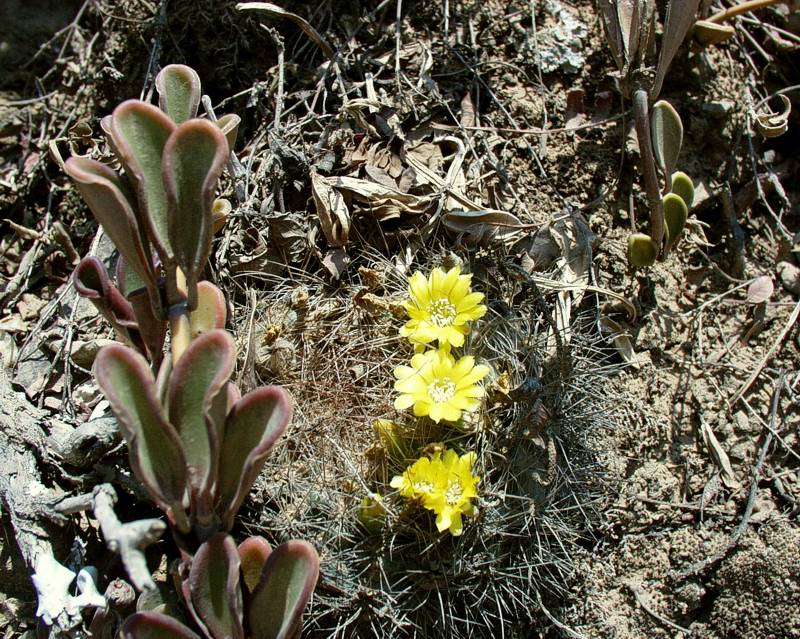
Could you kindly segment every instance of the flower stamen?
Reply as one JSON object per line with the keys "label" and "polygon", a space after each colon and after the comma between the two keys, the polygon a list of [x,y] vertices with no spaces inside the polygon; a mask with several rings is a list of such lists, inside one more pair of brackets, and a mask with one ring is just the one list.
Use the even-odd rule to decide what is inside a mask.
{"label": "flower stamen", "polygon": [[454,507],[460,503],[463,493],[463,488],[460,482],[449,480],[445,494],[445,501],[449,506]]}
{"label": "flower stamen", "polygon": [[428,312],[430,316],[430,321],[436,326],[441,328],[451,326],[457,315],[455,305],[445,298],[441,298],[431,302],[428,306]]}
{"label": "flower stamen", "polygon": [[431,399],[437,403],[445,403],[452,399],[456,392],[456,385],[451,379],[443,378],[437,378],[427,385],[427,391]]}

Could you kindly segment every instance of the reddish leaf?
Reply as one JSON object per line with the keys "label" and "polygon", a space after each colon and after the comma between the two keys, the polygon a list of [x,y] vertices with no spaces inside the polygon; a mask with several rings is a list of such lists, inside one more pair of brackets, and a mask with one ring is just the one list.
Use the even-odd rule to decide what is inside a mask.
{"label": "reddish leaf", "polygon": [[270,386],[256,389],[243,397],[236,403],[228,417],[221,449],[218,482],[218,511],[221,515],[223,528],[231,529],[235,515],[267,458],[269,451],[288,425],[292,411],[289,396],[281,387]]}
{"label": "reddish leaf", "polygon": [[308,542],[293,540],[280,545],[268,557],[261,580],[254,590],[248,614],[249,629],[252,639],[284,639],[294,636],[299,629],[303,611],[312,594],[319,575],[319,558],[315,549]]}
{"label": "reddish leaf", "polygon": [[120,631],[120,639],[200,639],[200,637],[174,618],[155,612],[137,612],[128,618]]}
{"label": "reddish leaf", "polygon": [[195,612],[201,620],[211,637],[217,638],[244,639],[242,623],[242,595],[239,582],[240,576],[240,560],[233,538],[225,533],[219,533],[200,546],[192,561],[188,582],[192,605]]}

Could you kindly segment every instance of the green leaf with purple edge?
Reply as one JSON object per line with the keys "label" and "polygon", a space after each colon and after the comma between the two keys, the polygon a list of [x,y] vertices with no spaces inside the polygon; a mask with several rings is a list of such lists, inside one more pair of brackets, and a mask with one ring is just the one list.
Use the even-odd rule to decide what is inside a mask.
{"label": "green leaf with purple edge", "polygon": [[142,353],[146,353],[146,347],[135,316],[135,310],[131,304],[111,281],[105,266],[97,257],[88,256],[83,258],[73,272],[73,281],[76,291],[83,297],[89,299],[102,315],[111,324],[119,338]]}
{"label": "green leaf with purple edge", "polygon": [[189,66],[178,64],[172,64],[163,68],[156,77],[156,88],[159,95],[159,106],[177,125],[196,116],[201,97],[201,83],[198,74]]}
{"label": "green leaf with purple edge", "polygon": [[166,194],[162,178],[162,157],[165,144],[176,127],[166,114],[152,105],[138,100],[127,100],[114,109],[111,125],[112,133],[119,157],[130,179],[136,188],[142,224],[166,268],[172,263],[174,252],[169,240]]}
{"label": "green leaf with purple edge", "polygon": [[105,265],[97,258],[93,256],[87,256],[82,259],[73,272],[74,284],[77,291],[81,296],[91,300],[98,306],[105,317],[113,319],[109,321],[125,321],[129,322],[134,320],[134,311],[129,301],[125,299],[121,291],[112,283]]}
{"label": "green leaf with purple edge", "polygon": [[242,622],[242,595],[240,583],[240,561],[236,546],[231,536],[225,533],[219,533],[200,546],[193,558],[188,580],[189,590],[193,609],[212,637],[236,639],[244,639],[244,632]]}
{"label": "green leaf with purple edge", "polygon": [[235,515],[248,493],[275,442],[284,432],[291,418],[292,410],[289,396],[285,390],[276,386],[259,387],[243,396],[234,406],[226,422],[225,431],[220,451],[217,490],[217,511],[221,516],[223,529],[229,530],[232,526]]}
{"label": "green leaf with purple edge", "polygon": [[136,215],[125,192],[127,188],[118,175],[110,168],[94,160],[80,157],[72,157],[65,162],[65,170],[76,183],[78,188],[97,220],[126,261],[151,288],[155,289],[155,279],[152,266],[140,237]]}
{"label": "green leaf with purple edge", "polygon": [[237,401],[241,398],[241,394],[235,383],[228,381],[212,400],[211,407],[208,414],[209,423],[213,424],[216,439],[217,443],[223,441],[226,420],[228,415]]}
{"label": "green leaf with purple edge", "polygon": [[127,619],[120,631],[119,639],[200,639],[200,637],[179,621],[163,614],[154,612],[137,612]]}
{"label": "green leaf with purple edge", "polygon": [[238,545],[238,550],[243,580],[248,592],[252,594],[261,579],[264,567],[268,558],[272,551],[270,544],[263,537],[257,536],[251,536]]}
{"label": "green leaf with purple edge", "polygon": [[217,429],[210,416],[213,401],[231,376],[235,363],[235,346],[233,338],[224,330],[216,329],[205,333],[191,342],[172,370],[169,391],[169,416],[182,442],[189,471],[189,479],[196,501],[197,515],[207,524],[213,508],[211,489],[216,473],[219,445]]}
{"label": "green leaf with purple edge", "polygon": [[212,235],[212,211],[216,185],[228,159],[228,147],[224,135],[217,126],[206,120],[193,119],[183,123],[170,136],[164,148],[162,170],[168,209],[168,229],[170,241],[175,253],[175,257],[187,280],[189,308],[193,311],[197,303],[197,282],[205,266],[211,249]]}
{"label": "green leaf with purple edge", "polygon": [[158,399],[154,380],[148,364],[142,356],[130,349],[121,345],[109,345],[100,350],[94,362],[93,373],[101,389],[110,403],[120,425],[120,429],[128,444],[132,469],[151,496],[163,510],[173,510],[176,520],[180,524],[185,520],[183,505],[187,481],[186,462],[180,439],[173,426],[168,422]]}
{"label": "green leaf with purple edge", "polygon": [[285,639],[294,636],[299,629],[303,611],[312,594],[319,575],[319,557],[314,547],[304,541],[293,540],[282,544],[273,550],[265,564],[262,577],[255,589],[248,610],[248,625],[252,639]]}
{"label": "green leaf with purple edge", "polygon": [[158,367],[163,357],[163,348],[166,336],[168,323],[154,316],[150,297],[145,289],[138,289],[129,295],[128,299],[133,309],[140,335],[146,347],[150,361]]}

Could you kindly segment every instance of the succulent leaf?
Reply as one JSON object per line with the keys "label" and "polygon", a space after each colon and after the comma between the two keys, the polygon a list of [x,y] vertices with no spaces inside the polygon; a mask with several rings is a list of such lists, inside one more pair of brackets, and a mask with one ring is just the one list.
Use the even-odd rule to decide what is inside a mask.
{"label": "succulent leaf", "polygon": [[198,283],[198,303],[196,309],[190,313],[190,321],[192,340],[203,333],[215,329],[224,329],[227,316],[227,308],[224,296],[221,290],[210,282],[204,280]]}
{"label": "succulent leaf", "polygon": [[100,350],[95,360],[93,372],[98,384],[108,400],[118,420],[122,434],[128,443],[131,465],[136,475],[159,506],[165,510],[173,510],[179,524],[184,520],[182,507],[186,489],[186,468],[185,457],[180,440],[173,426],[167,421],[157,396],[153,377],[145,358],[123,345],[110,345]]}
{"label": "succulent leaf", "polygon": [[210,121],[195,119],[182,123],[170,136],[164,148],[162,172],[168,207],[168,225],[169,241],[175,252],[175,257],[187,280],[190,310],[195,309],[197,302],[196,283],[206,263],[211,249],[212,233],[212,211],[215,187],[227,160],[228,147],[224,134]]}
{"label": "succulent leaf", "polygon": [[225,114],[218,119],[216,123],[225,136],[230,150],[233,150],[237,138],[238,128],[241,122],[241,118],[235,114]]}
{"label": "succulent leaf", "polygon": [[119,176],[110,168],[94,160],[81,157],[70,157],[65,164],[65,170],[76,183],[79,190],[98,221],[128,265],[151,287],[155,286],[152,264],[141,240],[136,216],[129,200],[124,193],[128,190]]}
{"label": "succulent leaf", "polygon": [[159,94],[159,106],[177,125],[196,116],[201,96],[201,83],[198,74],[190,67],[178,64],[165,66],[156,77],[156,88]]}
{"label": "succulent leaf", "polygon": [[131,305],[116,286],[112,283],[105,265],[97,258],[93,256],[87,256],[82,259],[75,269],[73,275],[75,288],[81,296],[93,301],[104,316],[112,322],[121,321],[132,321],[134,317]]}
{"label": "succulent leaf", "polygon": [[271,448],[286,428],[291,418],[292,409],[288,395],[282,388],[274,386],[259,387],[245,395],[234,406],[227,419],[221,448],[217,489],[218,507],[224,529],[231,529],[235,515],[262,467]]}
{"label": "succulent leaf", "polygon": [[651,123],[653,151],[656,161],[666,176],[670,176],[674,171],[682,143],[683,133],[683,127],[680,117],[673,107],[666,101],[660,100],[653,105],[651,113]]}
{"label": "succulent leaf", "polygon": [[230,201],[224,198],[217,198],[214,202],[212,208],[212,233],[215,234],[223,228],[232,209]]}
{"label": "succulent leaf", "polygon": [[157,612],[137,612],[127,619],[120,631],[120,639],[200,639],[200,637],[176,619]]}
{"label": "succulent leaf", "polygon": [[142,221],[165,267],[172,263],[174,252],[169,240],[166,195],[162,178],[162,155],[167,140],[176,127],[166,114],[154,106],[138,100],[128,100],[119,105],[113,112],[111,127],[118,154],[127,174],[136,187]]}
{"label": "succulent leaf", "polygon": [[667,250],[677,244],[686,222],[688,215],[688,209],[686,204],[682,197],[674,193],[669,193],[663,199],[663,205],[665,222],[667,231]]}
{"label": "succulent leaf", "polygon": [[199,517],[206,517],[210,515],[212,507],[210,491],[215,476],[219,445],[217,429],[210,418],[213,400],[229,379],[235,365],[235,347],[233,339],[225,330],[216,329],[205,333],[192,342],[174,366],[171,376],[169,391],[169,409],[170,421],[175,427],[182,442],[189,471],[189,480],[196,498]]}
{"label": "succulent leaf", "polygon": [[212,638],[244,639],[242,623],[242,596],[240,584],[240,559],[233,538],[224,533],[219,533],[201,545],[193,559],[188,580],[192,606],[195,613],[200,619]]}
{"label": "succulent leaf", "polygon": [[115,272],[117,283],[123,294],[127,297],[131,294],[143,288],[147,288],[147,283],[129,263],[120,255],[117,260]]}
{"label": "succulent leaf", "polygon": [[628,259],[631,265],[638,267],[644,267],[652,265],[656,260],[658,253],[658,247],[650,236],[642,233],[634,233],[629,236],[628,241]]}
{"label": "succulent leaf", "polygon": [[714,45],[719,44],[731,38],[735,33],[735,29],[730,25],[716,23],[704,20],[699,20],[695,22],[693,35],[696,41],[703,46]]}
{"label": "succulent leaf", "polygon": [[146,289],[139,289],[128,295],[128,299],[133,309],[138,329],[150,360],[157,367],[163,356],[163,350],[167,329],[167,322],[154,316],[152,308],[152,301]]}
{"label": "succulent leaf", "polygon": [[673,173],[671,180],[671,192],[681,197],[686,205],[687,209],[691,209],[694,199],[694,187],[691,178],[685,173],[680,171]]}
{"label": "succulent leaf", "polygon": [[257,536],[251,536],[242,542],[238,547],[239,554],[243,579],[248,592],[252,593],[259,582],[263,573],[263,570],[268,558],[272,551],[270,544],[263,537]]}
{"label": "succulent leaf", "polygon": [[283,639],[294,636],[299,627],[302,613],[313,592],[319,573],[319,559],[316,551],[308,542],[293,540],[280,545],[268,557],[261,580],[254,590],[248,613],[249,628],[253,639]]}

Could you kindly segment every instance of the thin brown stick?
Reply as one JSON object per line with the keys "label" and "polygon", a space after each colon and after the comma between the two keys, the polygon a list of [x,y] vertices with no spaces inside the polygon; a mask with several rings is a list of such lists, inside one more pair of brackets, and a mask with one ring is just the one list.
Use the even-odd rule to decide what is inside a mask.
{"label": "thin brown stick", "polygon": [[660,252],[664,237],[664,221],[663,210],[653,154],[650,130],[648,95],[646,89],[640,88],[635,91],[633,97],[633,107],[636,133],[639,144],[640,159],[646,192],[650,209],[650,235]]}
{"label": "thin brown stick", "polygon": [[767,7],[771,5],[780,3],[786,0],[749,0],[719,12],[709,17],[706,21],[715,23],[727,21],[741,14]]}
{"label": "thin brown stick", "polygon": [[800,302],[798,302],[791,314],[786,324],[776,340],[753,371],[746,381],[732,399],[730,403],[732,406],[739,400],[755,381],[764,367],[779,349],[782,343],[800,316]]}

